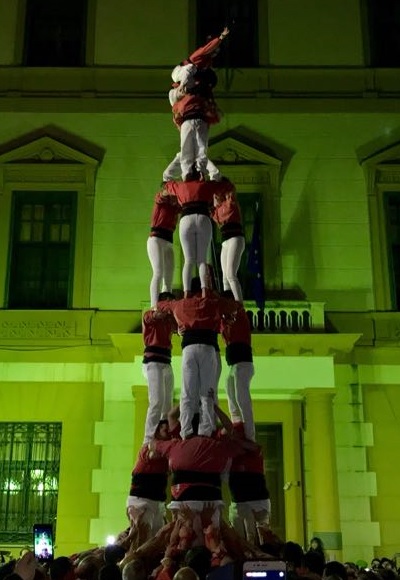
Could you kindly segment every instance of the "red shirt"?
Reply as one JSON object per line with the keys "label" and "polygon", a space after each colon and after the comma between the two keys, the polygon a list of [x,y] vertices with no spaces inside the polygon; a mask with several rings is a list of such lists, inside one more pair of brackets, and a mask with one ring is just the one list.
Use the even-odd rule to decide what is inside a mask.
{"label": "red shirt", "polygon": [[168,460],[164,457],[160,455],[153,455],[150,459],[148,444],[142,446],[139,452],[136,463],[132,471],[132,475],[137,474],[149,473],[152,474],[163,474],[168,473]]}
{"label": "red shirt", "polygon": [[247,451],[247,453],[233,459],[229,476],[229,485],[232,501],[236,503],[268,499],[270,495],[266,483],[264,472],[264,465],[261,447],[254,451]]}
{"label": "red shirt", "polygon": [[232,460],[232,464],[229,472],[236,472],[259,473],[264,474],[264,461],[261,447],[259,446],[258,450],[254,451],[247,451],[246,453],[236,457]]}
{"label": "red shirt", "polygon": [[165,305],[160,305],[161,308],[166,308],[172,312],[178,325],[179,333],[184,332],[185,330],[198,329],[209,330],[219,333],[221,322],[221,317],[225,315],[230,315],[236,311],[238,304],[230,300],[213,296],[201,297],[199,294],[194,296],[175,301],[165,301]]}
{"label": "red shirt", "polygon": [[165,189],[171,194],[176,195],[179,203],[182,207],[185,203],[196,202],[206,203],[211,206],[213,202],[214,194],[221,193],[222,195],[234,187],[229,181],[215,182],[217,181],[188,181],[184,182],[172,181],[168,181],[165,185]]}
{"label": "red shirt", "polygon": [[185,471],[211,473],[222,473],[226,468],[229,462],[232,458],[244,453],[243,449],[239,446],[237,442],[229,439],[214,439],[210,437],[196,436],[188,439],[174,439],[167,441],[156,441],[155,448],[158,453],[169,460],[169,466],[171,471]]}
{"label": "red shirt", "polygon": [[150,458],[148,446],[144,445],[141,449],[138,456],[136,464],[132,472],[131,483],[129,495],[149,499],[156,501],[165,501],[166,497],[166,492],[168,477],[168,463],[167,459],[161,456],[154,456]]}
{"label": "red shirt", "polygon": [[199,68],[207,68],[211,66],[212,62],[213,54],[222,41],[218,36],[209,42],[205,45],[199,48],[190,55],[189,61]]}
{"label": "red shirt", "polygon": [[156,193],[155,202],[153,208],[151,220],[151,226],[152,230],[149,236],[157,236],[156,228],[161,228],[172,232],[175,231],[180,210],[178,205],[171,203],[171,201],[168,197],[164,196],[160,193]]}
{"label": "red shirt", "polygon": [[236,302],[236,310],[235,314],[226,318],[221,320],[221,334],[227,346],[233,343],[245,343],[251,346],[251,327],[250,322],[245,310],[241,304]]}
{"label": "red shirt", "polygon": [[[173,316],[168,311],[156,310],[148,310],[143,314],[142,329],[145,349],[144,356],[149,362],[150,359],[156,362],[171,362],[172,338],[172,334],[177,331],[177,325]],[[157,360],[159,357],[166,360]]]}
{"label": "red shirt", "polygon": [[227,223],[234,223],[241,224],[242,222],[240,207],[234,199],[230,198],[224,200],[218,205],[214,209],[212,216],[216,223],[221,226]]}

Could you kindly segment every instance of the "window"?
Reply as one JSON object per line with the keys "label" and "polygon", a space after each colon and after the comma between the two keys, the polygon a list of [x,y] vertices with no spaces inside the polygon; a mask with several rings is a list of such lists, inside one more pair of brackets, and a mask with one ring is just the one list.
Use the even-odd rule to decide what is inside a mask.
{"label": "window", "polygon": [[214,37],[218,35],[226,24],[230,27],[231,33],[222,44],[220,51],[214,60],[215,67],[230,67],[235,68],[254,67],[258,66],[258,0],[197,0],[197,46],[203,46],[209,37]]}
{"label": "window", "polygon": [[59,478],[61,442],[61,423],[12,423],[0,422],[0,543],[30,544],[32,540],[32,528],[34,523],[50,523],[55,525],[56,520]]}
{"label": "window", "polygon": [[400,311],[400,192],[387,192],[384,197],[385,203],[386,226],[387,236],[387,250],[389,266],[390,283],[393,308]]}
{"label": "window", "polygon": [[400,3],[396,0],[367,0],[368,27],[370,56],[370,64],[375,67],[400,67],[400,37],[399,33],[400,27]]}
{"label": "window", "polygon": [[[3,143],[0,155],[0,214],[1,218],[0,237],[0,306],[5,309],[11,304],[16,304],[16,300],[27,299],[28,294],[22,288],[36,279],[30,264],[26,273],[12,261],[21,251],[26,261],[29,250],[39,260],[59,260],[53,256],[57,253],[63,257],[56,272],[43,272],[42,287],[46,294],[46,300],[40,297],[43,308],[50,308],[50,297],[53,304],[65,303],[65,307],[81,309],[90,308],[90,291],[92,259],[94,208],[96,173],[104,152],[90,143],[91,152],[86,153],[76,148],[74,139],[57,128],[44,128],[42,136],[22,136],[20,146],[13,141],[8,145]],[[29,205],[43,205],[43,241],[18,239],[19,228],[24,227],[24,236],[31,229],[36,235],[39,228],[33,213],[31,217],[22,219],[22,206]],[[48,205],[63,205],[57,216]],[[71,254],[71,262],[67,265],[68,243]],[[40,308],[39,303],[30,305],[29,308]],[[42,258],[38,257],[40,244],[42,249]],[[68,267],[68,293],[66,298],[67,276]],[[52,291],[49,283],[54,280]],[[52,132],[57,133],[57,138],[52,136]],[[65,238],[69,231],[69,242]]]}
{"label": "window", "polygon": [[[242,256],[238,275],[242,288],[243,296],[245,300],[255,300],[256,298],[254,291],[254,274],[249,267],[249,258],[252,247],[256,212],[257,204],[260,203],[261,196],[257,193],[248,193],[242,194],[238,193],[236,194],[241,210],[243,227],[245,238],[245,249]],[[221,237],[218,227],[214,226],[212,261],[213,268],[217,278],[217,285],[222,291],[222,275],[220,263],[221,243]],[[263,243],[259,239],[261,248]],[[262,272],[262,260],[260,266]]]}
{"label": "window", "polygon": [[35,308],[39,309],[66,308],[71,304],[70,290],[72,285],[73,259],[76,205],[76,194],[72,192],[13,192],[13,205],[14,205],[10,263],[10,276],[8,298],[8,308]]}
{"label": "window", "polygon": [[85,64],[86,23],[87,17],[87,0],[27,0],[25,31],[25,38],[24,63],[28,66],[78,67]]}
{"label": "window", "polygon": [[368,198],[373,282],[373,287],[375,303],[374,308],[379,311],[385,311],[400,310],[400,260],[399,256],[400,240],[400,144],[396,143],[386,149],[375,154],[362,161],[366,182]]}

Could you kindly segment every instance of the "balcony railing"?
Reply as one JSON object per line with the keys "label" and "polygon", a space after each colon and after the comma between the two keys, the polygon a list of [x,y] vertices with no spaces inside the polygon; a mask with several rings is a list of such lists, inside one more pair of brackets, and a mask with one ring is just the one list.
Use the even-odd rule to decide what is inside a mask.
{"label": "balcony railing", "polygon": [[270,301],[266,302],[263,312],[252,302],[245,301],[244,306],[254,332],[269,333],[302,333],[323,332],[325,328],[324,313],[324,303],[318,302],[298,302],[284,301],[280,302]]}

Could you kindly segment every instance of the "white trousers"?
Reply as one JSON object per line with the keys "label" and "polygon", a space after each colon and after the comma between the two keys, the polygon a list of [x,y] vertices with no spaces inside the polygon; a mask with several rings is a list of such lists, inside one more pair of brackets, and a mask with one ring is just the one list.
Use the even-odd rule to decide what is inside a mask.
{"label": "white trousers", "polygon": [[[180,176],[181,172],[181,155],[179,151],[172,161],[163,172],[163,181],[170,181],[175,179]],[[210,180],[216,181],[220,181],[222,176],[219,170],[211,160],[207,158],[206,170],[209,176]]]}
{"label": "white trousers", "polygon": [[190,290],[194,265],[198,266],[200,279],[202,288],[208,287],[207,272],[207,257],[212,235],[212,225],[209,217],[201,214],[194,214],[185,216],[180,219],[179,226],[179,232],[180,240],[184,257],[184,263],[182,275],[183,283],[183,289],[185,292]]}
{"label": "white trousers", "polygon": [[229,521],[239,535],[251,543],[255,545],[259,543],[258,539],[257,526],[269,526],[271,510],[271,503],[269,499],[264,500],[259,500],[235,503],[231,503],[229,509]]}
{"label": "white trousers", "polygon": [[142,365],[143,374],[147,381],[148,387],[148,397],[149,403],[146,417],[145,426],[144,444],[146,444],[153,438],[159,422],[162,419],[166,419],[169,411],[172,407],[173,399],[174,377],[171,365],[167,363],[155,362],[150,362]]}
{"label": "white trousers", "polygon": [[254,366],[252,362],[239,362],[230,366],[225,386],[228,399],[228,406],[231,418],[233,423],[243,421],[245,434],[247,439],[255,440],[255,430],[252,405],[250,390],[250,386],[251,380],[254,374]]}
{"label": "white trousers", "polygon": [[142,514],[140,521],[149,526],[149,537],[153,537],[163,526],[165,523],[165,503],[145,498],[134,496],[128,496],[127,501],[127,512],[132,527],[137,525],[139,514]]}
{"label": "white trousers", "polygon": [[155,236],[150,236],[147,241],[147,251],[153,273],[150,285],[150,294],[151,308],[157,305],[159,292],[161,291],[172,292],[172,286],[174,267],[174,256],[173,245],[171,242]]}
{"label": "white trousers", "polygon": [[193,433],[191,422],[195,413],[199,411],[200,404],[200,421],[198,435],[210,436],[215,429],[215,424],[214,401],[209,392],[211,388],[216,393],[217,384],[216,386],[217,363],[215,350],[213,346],[202,344],[192,344],[183,348],[182,355],[182,385],[180,402],[181,438],[186,438]]}
{"label": "white trousers", "polygon": [[182,123],[180,130],[181,162],[181,171],[183,180],[190,173],[194,164],[201,173],[205,175],[207,164],[208,132],[208,124],[204,121],[200,119],[190,119]]}
{"label": "white trousers", "polygon": [[245,248],[245,240],[244,236],[236,236],[227,240],[222,243],[220,259],[223,279],[223,286],[224,290],[231,290],[233,293],[236,301],[243,302],[243,298],[242,289],[237,274],[240,265],[241,257]]}

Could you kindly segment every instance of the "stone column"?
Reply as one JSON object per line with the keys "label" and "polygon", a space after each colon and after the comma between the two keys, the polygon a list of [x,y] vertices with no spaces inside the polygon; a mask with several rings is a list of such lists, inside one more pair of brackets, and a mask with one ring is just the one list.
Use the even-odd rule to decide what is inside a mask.
{"label": "stone column", "polygon": [[329,559],[342,560],[342,538],[340,522],[339,501],[337,476],[335,436],[333,413],[333,404],[334,391],[330,389],[307,389],[305,393],[306,399],[306,462],[307,480],[310,486],[306,493],[309,497],[308,517],[311,521],[313,531],[312,535],[322,539]]}

